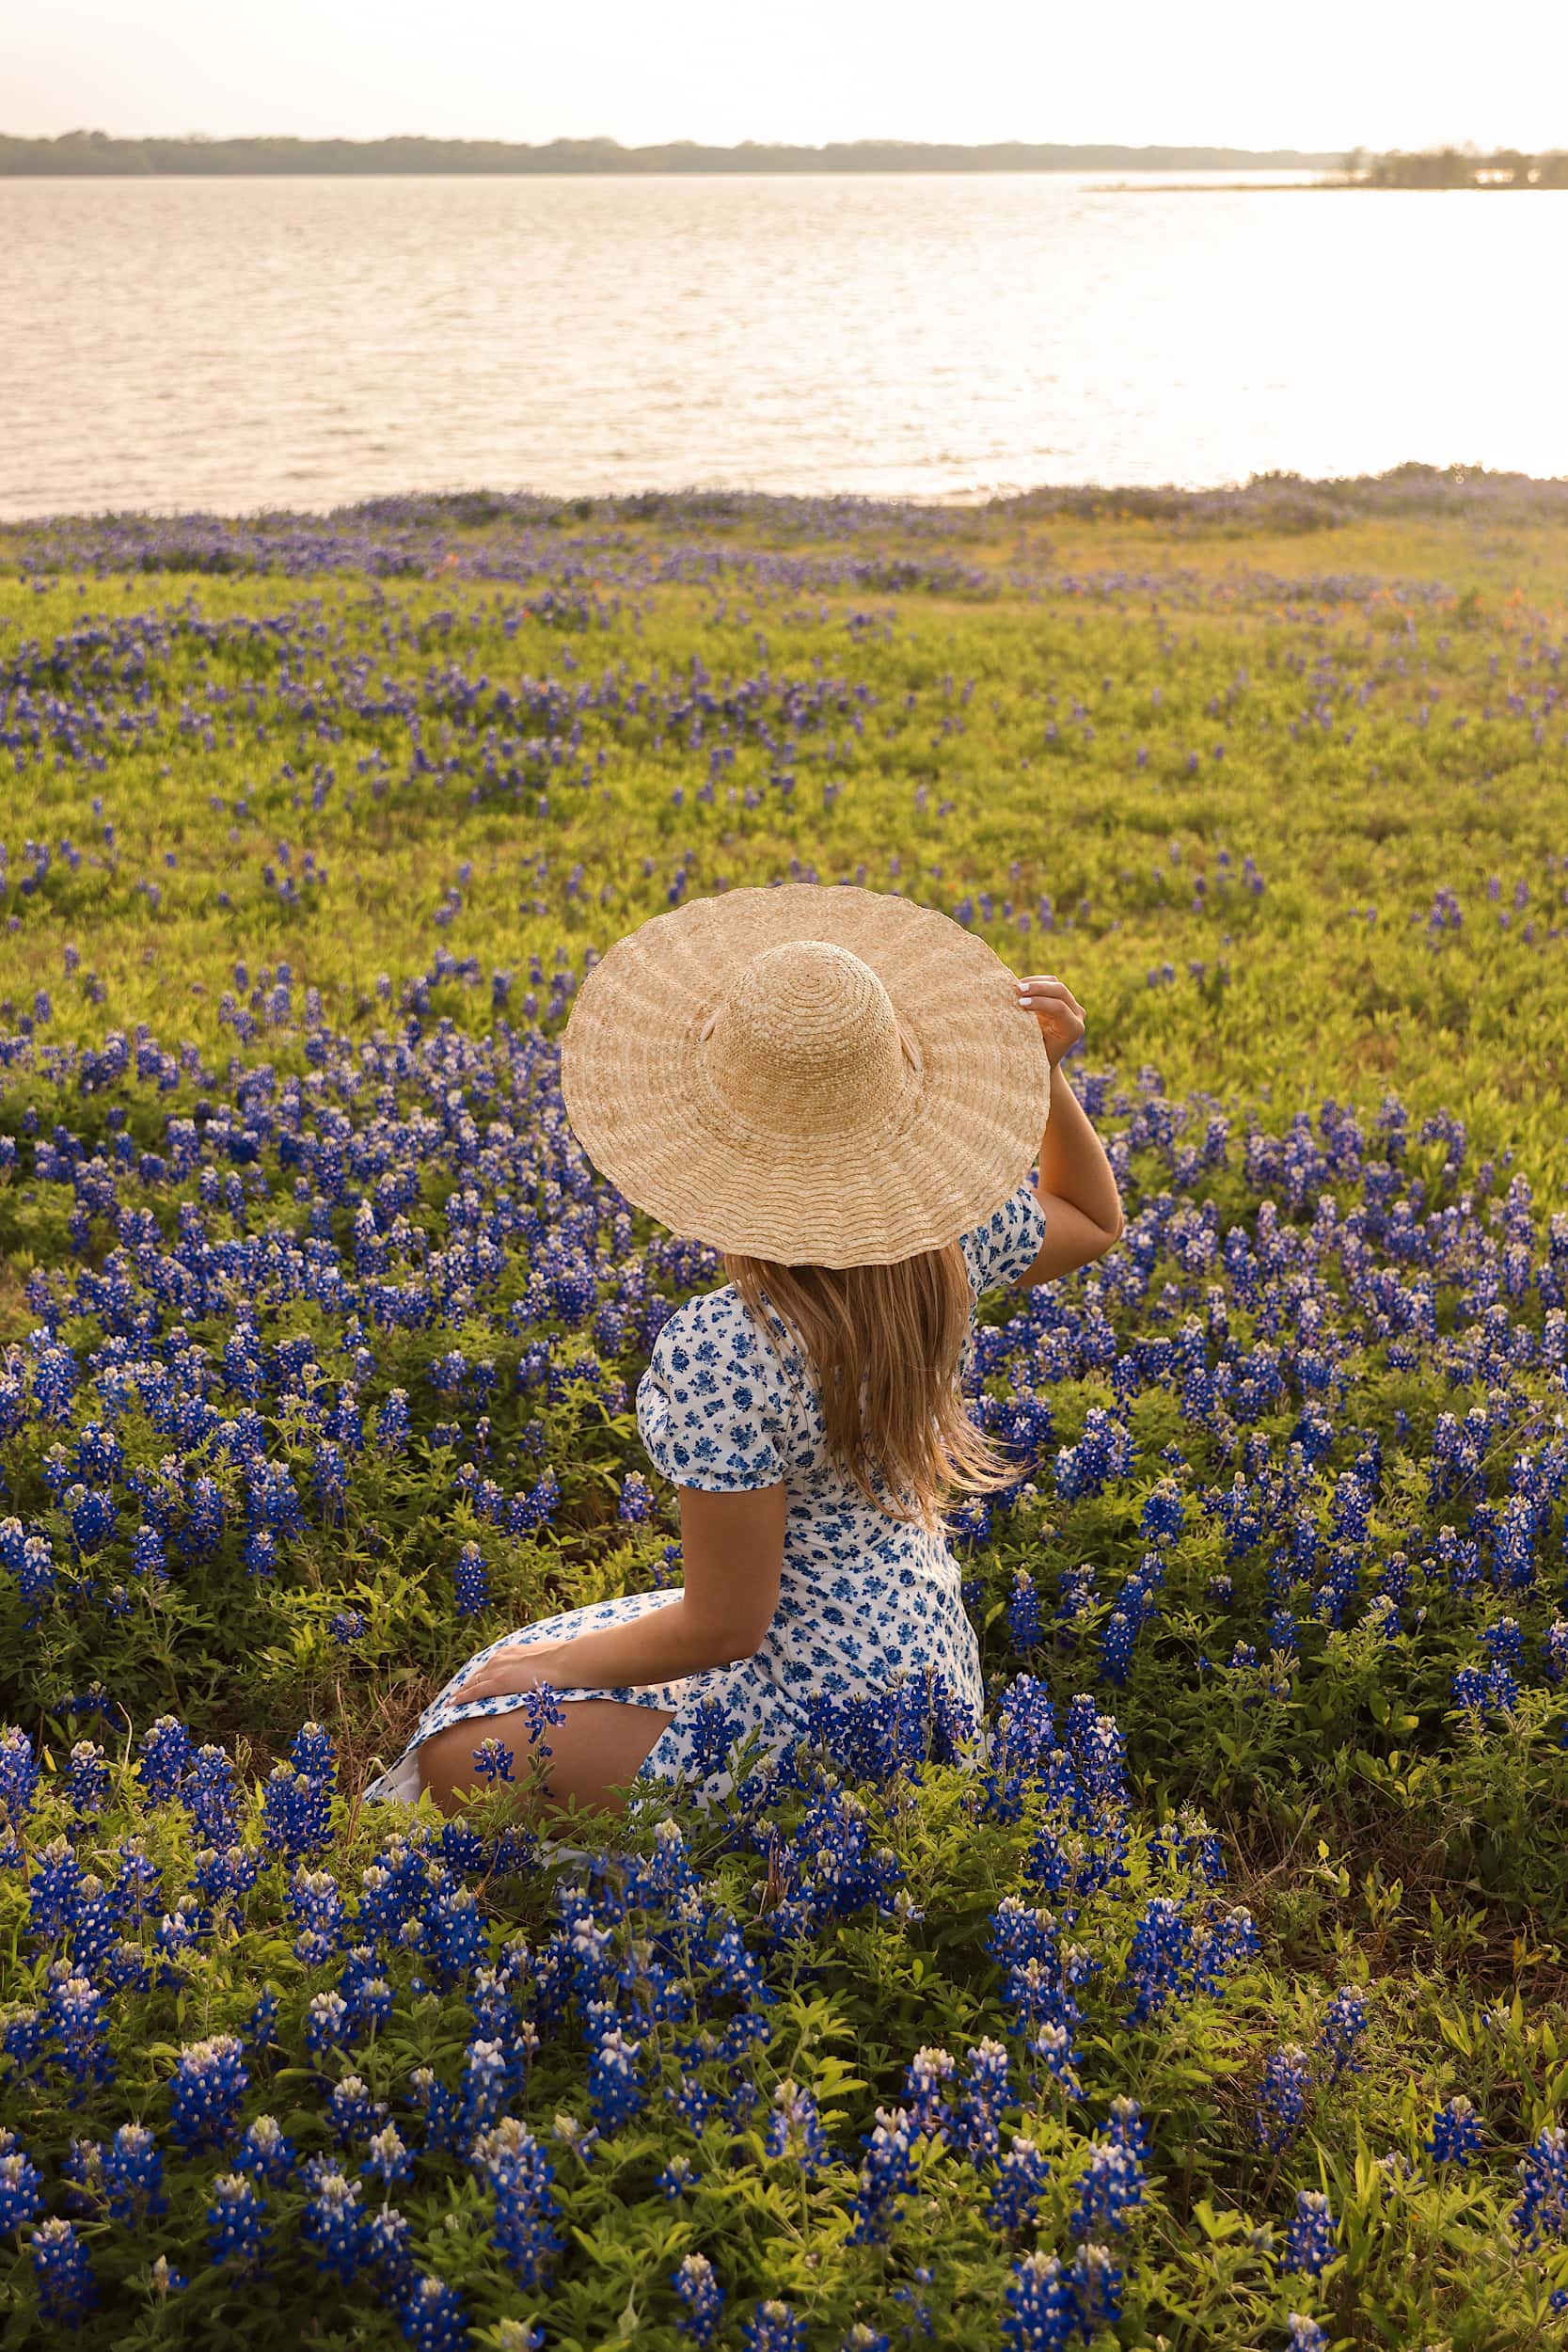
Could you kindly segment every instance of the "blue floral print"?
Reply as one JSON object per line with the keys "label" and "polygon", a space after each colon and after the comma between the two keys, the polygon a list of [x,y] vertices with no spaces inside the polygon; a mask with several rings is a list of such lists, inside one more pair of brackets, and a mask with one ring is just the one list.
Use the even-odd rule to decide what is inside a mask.
{"label": "blue floral print", "polygon": [[[563,1699],[607,1699],[660,1709],[673,1715],[643,1764],[643,1777],[699,1784],[719,1794],[727,1784],[705,1752],[697,1711],[705,1699],[720,1702],[742,1736],[754,1731],[772,1752],[805,1731],[804,1696],[816,1691],[842,1698],[883,1687],[898,1675],[938,1671],[959,1704],[980,1713],[983,1696],[977,1644],[961,1601],[959,1567],[943,1538],[877,1511],[828,1460],[819,1395],[804,1350],[789,1336],[778,1353],[731,1284],[687,1301],[662,1328],[636,1394],[638,1427],[652,1463],[672,1483],[711,1492],[747,1491],[785,1482],[788,1502],[780,1597],[772,1622],[754,1656],[667,1683],[615,1687],[557,1687]],[[403,1757],[366,1790],[370,1800],[418,1796],[417,1747],[457,1721],[489,1719],[520,1708],[520,1694],[498,1694],[464,1704],[463,1685],[499,1648],[558,1641],[640,1617],[680,1597],[671,1590],[626,1596],[560,1614],[502,1637],[466,1661],[422,1714]],[[961,1242],[974,1295],[1022,1276],[1040,1249],[1046,1218],[1027,1182]]]}

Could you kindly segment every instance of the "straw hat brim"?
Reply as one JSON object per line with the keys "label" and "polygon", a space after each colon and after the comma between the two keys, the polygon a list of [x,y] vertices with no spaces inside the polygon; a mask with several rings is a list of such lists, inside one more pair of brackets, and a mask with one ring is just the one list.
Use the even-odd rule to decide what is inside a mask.
{"label": "straw hat brim", "polygon": [[[1015,977],[987,944],[938,911],[856,886],[800,883],[736,891],[694,900],[648,921],[615,944],[582,980],[562,1041],[561,1081],[567,1115],[585,1153],[627,1200],[679,1235],[778,1263],[838,1266],[893,1263],[945,1245],[986,1220],[1029,1173],[1050,1112],[1051,1072],[1038,1024],[1018,1008]],[[831,1136],[747,1128],[706,1083],[700,1048],[704,1028],[741,971],[769,946],[812,939],[849,949],[879,976],[918,1061],[894,1107],[847,1123]]]}

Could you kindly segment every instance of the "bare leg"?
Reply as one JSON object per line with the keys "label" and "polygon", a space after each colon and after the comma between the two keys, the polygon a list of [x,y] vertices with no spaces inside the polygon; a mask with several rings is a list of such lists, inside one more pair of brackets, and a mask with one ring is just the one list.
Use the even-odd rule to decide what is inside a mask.
{"label": "bare leg", "polygon": [[[545,1802],[561,1807],[572,1802],[625,1813],[624,1788],[634,1778],[673,1715],[667,1711],[617,1700],[565,1700],[566,1723],[548,1726],[543,1738],[551,1752],[546,1763]],[[421,1787],[433,1795],[443,1813],[458,1812],[469,1793],[483,1785],[474,1768],[474,1752],[487,1737],[501,1740],[513,1753],[518,1787],[527,1784],[529,1752],[523,1713],[519,1710],[512,1714],[456,1723],[424,1741],[418,1752]]]}

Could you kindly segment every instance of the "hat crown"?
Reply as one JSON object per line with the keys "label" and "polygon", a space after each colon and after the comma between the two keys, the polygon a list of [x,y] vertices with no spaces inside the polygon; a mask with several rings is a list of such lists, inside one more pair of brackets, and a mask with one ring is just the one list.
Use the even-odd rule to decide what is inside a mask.
{"label": "hat crown", "polygon": [[807,939],[779,943],[757,955],[742,969],[706,1024],[702,1050],[708,1077],[727,1106],[754,1128],[795,1136],[834,1133],[893,1109],[905,1084],[905,1050],[895,1009],[879,975],[851,950],[823,940]]}

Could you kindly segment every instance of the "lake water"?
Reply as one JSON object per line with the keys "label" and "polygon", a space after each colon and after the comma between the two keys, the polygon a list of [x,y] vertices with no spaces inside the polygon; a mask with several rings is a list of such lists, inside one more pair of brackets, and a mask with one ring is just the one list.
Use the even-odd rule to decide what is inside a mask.
{"label": "lake water", "polygon": [[0,516],[113,507],[320,507],[376,493],[479,486],[563,494],[707,485],[953,498],[1062,481],[1211,485],[1275,468],[1317,476],[1376,471],[1408,459],[1568,474],[1560,289],[1568,250],[1568,193],[1371,193],[1107,183],[1106,175],[0,182]]}

